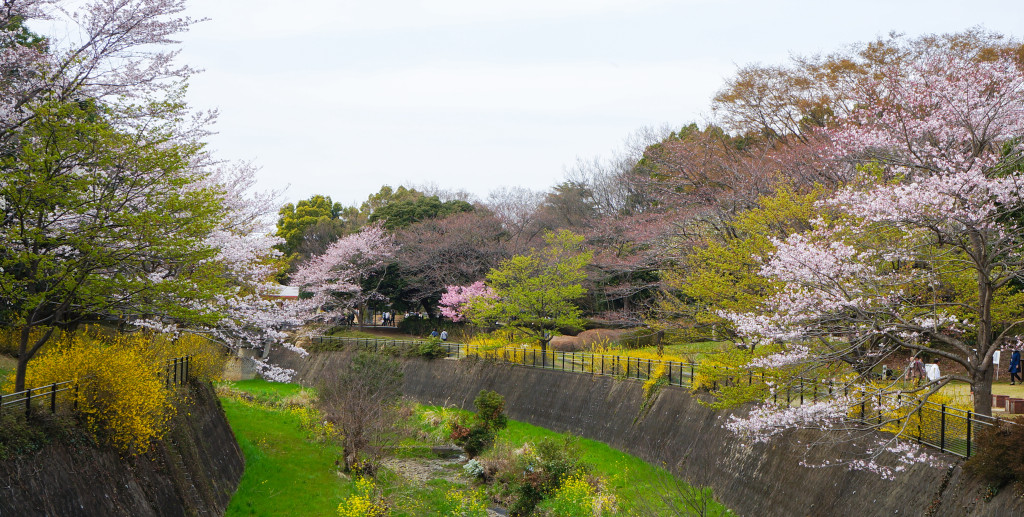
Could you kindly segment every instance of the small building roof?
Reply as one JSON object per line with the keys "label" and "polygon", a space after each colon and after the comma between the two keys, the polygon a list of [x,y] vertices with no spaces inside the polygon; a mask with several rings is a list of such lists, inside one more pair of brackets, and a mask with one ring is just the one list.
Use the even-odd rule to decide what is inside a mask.
{"label": "small building roof", "polygon": [[299,287],[279,285],[275,285],[267,295],[268,297],[279,298],[292,298],[297,299],[299,295]]}

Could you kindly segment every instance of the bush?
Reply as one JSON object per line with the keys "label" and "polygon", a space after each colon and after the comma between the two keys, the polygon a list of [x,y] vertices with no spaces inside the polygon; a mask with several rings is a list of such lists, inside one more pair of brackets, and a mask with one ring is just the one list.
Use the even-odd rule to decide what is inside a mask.
{"label": "bush", "polygon": [[116,336],[111,343],[93,340],[83,332],[62,338],[45,352],[30,362],[26,378],[26,387],[37,387],[68,380],[77,383],[77,414],[87,430],[100,442],[109,444],[125,452],[145,452],[152,441],[159,439],[164,435],[174,411],[171,392],[167,388],[162,376],[164,364],[155,362],[144,351],[153,347],[148,335]]}
{"label": "bush", "polygon": [[507,426],[507,418],[504,414],[504,409],[505,401],[504,397],[496,392],[489,390],[481,390],[474,400],[474,405],[477,410],[476,418],[484,426],[496,431],[503,429]]}
{"label": "bush", "polygon": [[441,340],[438,338],[429,338],[428,340],[420,344],[417,351],[419,356],[429,359],[434,359],[447,357],[448,352],[441,344]]}
{"label": "bush", "polygon": [[504,397],[493,391],[482,389],[474,400],[477,411],[473,424],[467,427],[457,422],[451,424],[452,430],[451,437],[456,444],[461,445],[469,457],[475,457],[492,446],[497,432],[507,426],[507,418],[504,414]]}
{"label": "bush", "polygon": [[341,517],[383,517],[389,515],[389,509],[379,490],[372,481],[364,477],[358,477],[355,481],[355,485],[356,493],[350,496],[338,506],[338,515]]}
{"label": "bush", "polygon": [[3,431],[0,435],[0,460],[36,451],[42,448],[50,440],[43,429],[32,425],[20,414],[10,412],[0,415],[0,427]]}
{"label": "bush", "polygon": [[597,495],[595,489],[582,474],[575,474],[562,479],[559,487],[545,505],[555,515],[562,517],[594,517],[594,500]]}
{"label": "bush", "polygon": [[359,351],[342,371],[325,373],[318,386],[319,403],[324,416],[336,426],[341,428],[343,435],[344,468],[346,472],[373,472],[375,460],[382,454],[384,442],[392,437],[394,426],[399,420],[396,403],[400,399],[403,374],[397,361],[383,355]]}
{"label": "bush", "polygon": [[480,490],[476,490],[468,492],[454,488],[449,488],[444,495],[444,500],[438,514],[443,516],[462,517],[487,517],[488,514],[485,495]]}
{"label": "bush", "polygon": [[185,334],[173,339],[163,337],[162,342],[156,342],[149,348],[154,354],[153,359],[161,363],[167,363],[173,359],[188,356],[192,357],[189,364],[189,375],[204,381],[209,381],[213,382],[221,380],[229,353],[226,347],[203,336],[191,334]]}
{"label": "bush", "polygon": [[590,468],[582,462],[582,451],[576,437],[567,436],[563,439],[550,438],[539,441],[534,448],[534,457],[526,459],[534,469],[524,476],[522,481],[516,488],[518,498],[513,507],[524,513],[513,513],[513,515],[528,515],[543,498],[555,493],[560,487],[562,481],[573,476],[582,476],[587,474]]}
{"label": "bush", "polygon": [[475,459],[470,459],[467,463],[463,465],[463,469],[467,476],[474,478],[478,478],[483,476],[485,471],[483,466]]}
{"label": "bush", "polygon": [[1024,418],[1019,417],[1011,421],[999,420],[995,426],[979,428],[977,434],[977,451],[965,464],[965,468],[968,472],[977,475],[998,489],[1012,483],[1024,481]]}

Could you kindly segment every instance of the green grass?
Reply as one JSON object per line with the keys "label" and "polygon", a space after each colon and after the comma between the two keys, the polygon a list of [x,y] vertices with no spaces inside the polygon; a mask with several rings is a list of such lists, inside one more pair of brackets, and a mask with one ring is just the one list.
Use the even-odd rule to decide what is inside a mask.
{"label": "green grass", "polygon": [[17,359],[13,357],[5,355],[0,354],[0,381],[4,380],[15,371],[17,364]]}
{"label": "green grass", "polygon": [[350,329],[346,329],[336,330],[329,335],[337,337],[356,338],[385,339],[410,340],[419,340],[423,338],[406,334],[402,334],[393,329],[373,330],[373,327],[368,327],[367,330],[359,330],[358,326],[354,326]]}
{"label": "green grass", "polygon": [[[226,516],[319,516],[332,514],[340,501],[351,493],[351,484],[337,476],[334,462],[339,456],[340,448],[310,442],[300,427],[298,418],[284,411],[261,407],[229,398],[222,398],[223,407],[240,445],[246,460],[245,472],[226,512]],[[282,390],[292,390],[288,385],[282,385]]]}
{"label": "green grass", "polygon": [[251,380],[237,381],[224,384],[237,390],[245,392],[253,396],[260,401],[274,403],[279,402],[290,396],[295,395],[307,388],[304,388],[298,384],[272,382],[257,378]]}

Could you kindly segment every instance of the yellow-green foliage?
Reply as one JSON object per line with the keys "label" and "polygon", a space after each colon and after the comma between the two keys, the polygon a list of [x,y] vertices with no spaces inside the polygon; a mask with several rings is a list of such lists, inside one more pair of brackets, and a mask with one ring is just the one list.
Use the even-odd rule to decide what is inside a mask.
{"label": "yellow-green foliage", "polygon": [[356,493],[345,499],[338,507],[338,513],[340,517],[383,517],[389,515],[389,510],[387,506],[384,502],[376,486],[371,480],[364,477],[360,477],[355,480]]}
{"label": "yellow-green foliage", "polygon": [[165,363],[179,357],[191,356],[189,367],[189,375],[205,381],[219,381],[223,375],[225,364],[228,357],[226,348],[221,345],[202,336],[190,334],[183,334],[175,339],[159,336],[154,336],[152,346],[147,347],[153,355],[153,360]]}
{"label": "yellow-green foliage", "polygon": [[[821,214],[816,202],[823,192],[820,186],[805,194],[784,186],[772,195],[760,198],[757,207],[738,214],[731,224],[733,230],[721,241],[709,240],[704,247],[697,247],[685,260],[680,269],[662,272],[663,280],[668,289],[659,301],[661,313],[675,315],[686,323],[680,331],[690,331],[694,337],[707,338],[708,330],[717,325],[720,332],[730,328],[732,324],[720,315],[721,311],[747,312],[778,288],[778,283],[766,278],[760,274],[763,259],[775,250],[771,238],[781,238],[810,228],[810,221]],[[679,322],[661,321],[659,327],[672,327]],[[697,324],[694,329],[688,329],[692,322]]]}
{"label": "yellow-green foliage", "polygon": [[772,345],[761,345],[755,352],[745,349],[735,349],[725,352],[709,355],[700,362],[695,371],[691,386],[692,391],[710,391],[714,393],[716,401],[708,405],[714,408],[727,408],[748,402],[764,400],[770,393],[768,383],[773,383],[777,386],[781,383],[788,382],[798,376],[798,372],[785,369],[753,369],[747,365],[753,358],[778,352],[780,347]]}
{"label": "yellow-green foliage", "polygon": [[510,332],[503,330],[499,330],[494,332],[477,334],[468,342],[471,345],[477,346],[488,349],[497,348],[512,344],[513,340]]}
{"label": "yellow-green foliage", "polygon": [[555,515],[562,517],[597,517],[616,513],[616,503],[614,495],[599,493],[583,473],[577,472],[566,476],[562,479],[560,485],[547,505]]}
{"label": "yellow-green foliage", "polygon": [[77,385],[77,411],[87,429],[99,439],[125,451],[141,452],[147,450],[151,441],[163,436],[174,413],[173,396],[161,375],[163,368],[144,353],[149,339],[142,335],[121,336],[109,341],[95,340],[84,332],[62,337],[47,350],[29,363],[25,386],[37,387],[63,381],[74,381]]}
{"label": "yellow-green foliage", "polygon": [[453,487],[447,490],[444,495],[444,507],[439,514],[444,517],[484,517],[488,516],[487,509],[486,497],[481,490],[468,491]]}
{"label": "yellow-green foliage", "polygon": [[[974,409],[971,405],[963,403],[948,395],[940,393],[935,393],[928,398],[929,405],[919,411],[915,410],[917,400],[906,400],[894,410],[883,411],[884,419],[891,420],[883,426],[882,430],[890,433],[916,437],[920,434],[923,439],[939,440],[942,426],[942,415],[938,408],[945,404],[949,413],[963,414]],[[950,425],[953,419],[948,417],[946,431],[949,440],[960,438],[966,440],[966,426],[963,426],[963,436],[957,436],[956,431],[960,426]],[[854,417],[860,417],[860,407],[856,406],[851,408],[850,415]],[[867,417],[872,416],[869,409]]]}
{"label": "yellow-green foliage", "polygon": [[666,364],[663,362],[654,366],[648,379],[644,382],[643,387],[644,400],[649,401],[654,393],[656,393],[656,387],[659,387],[667,383],[666,373],[667,369]]}
{"label": "yellow-green foliage", "polygon": [[332,443],[338,440],[340,436],[339,430],[333,423],[326,421],[322,413],[313,407],[301,406],[288,406],[288,412],[298,418],[303,429],[309,432],[309,439],[318,443]]}

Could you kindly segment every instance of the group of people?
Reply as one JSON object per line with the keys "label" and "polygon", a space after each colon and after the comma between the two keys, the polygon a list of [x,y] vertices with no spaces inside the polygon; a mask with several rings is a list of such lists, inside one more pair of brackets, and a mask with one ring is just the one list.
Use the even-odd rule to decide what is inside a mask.
{"label": "group of people", "polygon": [[442,342],[443,341],[447,341],[448,337],[448,334],[446,330],[443,330],[439,333],[436,329],[431,332],[430,336],[436,338],[440,338]]}
{"label": "group of people", "polygon": [[390,326],[394,324],[393,315],[388,311],[384,311],[381,317],[383,327],[384,326]]}
{"label": "group of people", "polygon": [[910,362],[908,365],[905,378],[909,380],[914,380],[915,384],[920,384],[922,380],[934,381],[941,376],[937,357],[933,363],[925,364],[920,357],[916,356],[911,358]]}
{"label": "group of people", "polygon": [[[926,365],[920,357],[916,356],[911,358],[906,371],[906,379],[913,380],[918,384],[924,379],[931,381],[937,379],[941,376],[938,365],[938,358],[934,362]],[[1021,349],[1024,348],[1024,343],[1019,342],[1010,346],[1011,352],[1008,369],[1010,376],[1010,385],[1014,385],[1019,382],[1024,384],[1024,376],[1022,376],[1021,353]],[[998,356],[994,361],[998,364]]]}

